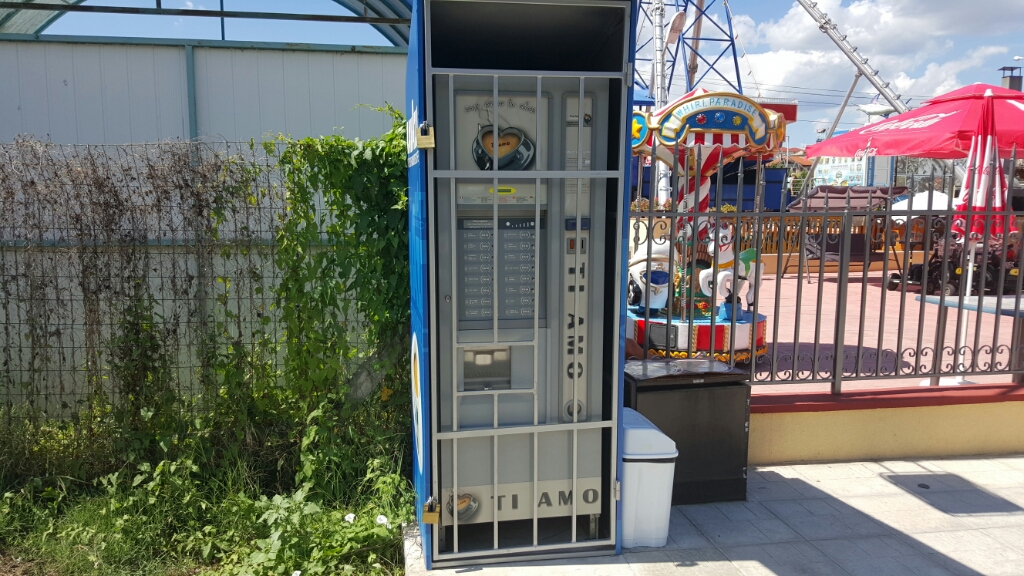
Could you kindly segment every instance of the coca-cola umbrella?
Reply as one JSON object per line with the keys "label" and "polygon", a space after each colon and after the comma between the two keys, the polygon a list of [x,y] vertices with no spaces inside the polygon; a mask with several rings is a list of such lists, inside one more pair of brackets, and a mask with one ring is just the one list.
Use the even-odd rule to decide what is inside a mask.
{"label": "coca-cola umbrella", "polygon": [[987,84],[973,84],[927,100],[921,107],[806,147],[806,157],[831,156],[839,157],[874,156],[908,156],[941,159],[956,159],[968,157],[972,140],[978,130],[987,93],[991,92],[991,105],[1000,158],[1009,158],[1015,145],[1018,150],[1024,149],[1024,93]]}
{"label": "coca-cola umbrella", "polygon": [[993,93],[989,90],[983,97],[981,114],[975,134],[971,141],[967,162],[967,169],[961,191],[954,203],[955,214],[950,230],[961,239],[966,236],[971,243],[981,241],[988,230],[992,239],[1001,240],[1008,227],[1010,233],[1016,232],[1013,215],[1006,200],[1007,184],[997,153],[999,147]]}
{"label": "coca-cola umbrella", "polygon": [[908,156],[949,160],[967,157],[971,150],[971,141],[978,130],[986,93],[991,92],[990,98],[1000,158],[1011,158],[1015,145],[1018,150],[1024,149],[1024,93],[986,84],[973,84],[927,100],[922,107],[848,132],[807,147],[807,157],[826,156],[852,157],[861,156]]}
{"label": "coca-cola umbrella", "polygon": [[[995,115],[994,94],[990,89],[983,94],[979,123],[970,144],[967,162],[967,169],[960,194],[954,202],[955,215],[951,224],[951,231],[959,241],[965,241],[969,247],[969,255],[967,263],[966,296],[971,296],[976,246],[986,237],[1001,241],[1006,233],[1016,233],[1015,220],[1007,202],[1007,186],[998,153],[1000,149]],[[962,365],[962,343],[966,338],[967,322],[963,322],[959,336],[957,348],[958,366]]]}

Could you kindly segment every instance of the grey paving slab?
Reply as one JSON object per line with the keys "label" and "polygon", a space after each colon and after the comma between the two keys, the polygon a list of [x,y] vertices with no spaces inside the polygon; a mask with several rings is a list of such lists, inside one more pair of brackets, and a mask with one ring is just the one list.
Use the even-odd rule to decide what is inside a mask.
{"label": "grey paving slab", "polygon": [[1024,470],[987,470],[983,471],[958,473],[958,475],[967,480],[980,487],[986,488],[993,487],[1020,487],[1024,481]]}
{"label": "grey paving slab", "polygon": [[[592,576],[618,576],[632,572],[625,556],[606,556],[593,558],[577,558],[534,562],[512,563],[481,567],[479,571],[472,572],[481,576],[549,576],[553,574],[576,574]],[[462,574],[467,573],[465,569],[455,569],[455,574]]]}
{"label": "grey paving slab", "polygon": [[779,500],[785,500],[800,499],[806,496],[791,485],[788,480],[780,480],[778,481],[754,482],[748,482],[748,486],[747,495],[749,500],[761,502]]}
{"label": "grey paving slab", "polygon": [[760,503],[756,502],[727,502],[714,504],[729,520],[746,520],[769,519],[776,519],[774,515]]}
{"label": "grey paving slab", "polygon": [[763,563],[756,561],[736,561],[734,563],[744,576],[836,576],[849,574],[837,564],[831,561],[818,562],[812,563],[786,564],[774,562]]}
{"label": "grey paving slab", "polygon": [[875,537],[816,541],[811,543],[834,561],[840,561],[873,558],[894,558],[919,555],[924,552],[895,536]]}
{"label": "grey paving slab", "polygon": [[999,541],[982,530],[978,529],[934,532],[911,535],[904,535],[904,541],[926,553],[936,553],[952,555],[956,555],[966,551],[973,551],[993,549],[1003,547]]}
{"label": "grey paving slab", "polygon": [[667,547],[677,549],[699,549],[714,546],[704,535],[704,534],[695,528],[691,531],[678,531],[670,527],[669,539],[670,543]]}
{"label": "grey paving slab", "polygon": [[954,473],[943,471],[923,471],[914,473],[907,472],[901,473],[883,473],[881,477],[899,487],[906,492],[918,494],[925,494],[944,491],[971,490],[979,489],[974,484]]}
{"label": "grey paving slab", "polygon": [[1014,527],[1007,527],[989,528],[982,530],[982,532],[998,541],[1002,544],[1011,548],[1015,548],[1024,552],[1024,527],[1016,526]]}
{"label": "grey paving slab", "polygon": [[945,470],[930,461],[899,460],[897,461],[880,461],[864,463],[863,465],[870,470],[879,473],[917,473],[930,471]]}
{"label": "grey paving slab", "polygon": [[823,498],[821,499],[808,499],[800,501],[800,504],[813,516],[826,516],[839,515],[840,511],[838,510],[829,503],[830,498]]}
{"label": "grey paving slab", "polygon": [[934,560],[924,555],[907,555],[895,558],[896,561],[909,568],[917,576],[952,576],[953,572],[944,567]]}
{"label": "grey paving slab", "polygon": [[735,521],[696,523],[701,532],[717,547],[729,546],[737,546],[768,543],[772,541],[748,520]]}
{"label": "grey paving slab", "polygon": [[779,543],[760,545],[729,547],[724,547],[720,549],[730,561],[737,562],[743,561],[745,562],[756,561],[766,565],[775,564],[795,565],[800,564],[817,564],[831,562],[830,558],[813,546],[805,542],[798,542],[794,543]]}
{"label": "grey paving slab", "polygon": [[684,514],[680,506],[672,509],[670,516],[669,541],[666,547],[680,549],[692,549],[713,548],[714,545],[707,539],[701,531],[694,526]]}
{"label": "grey paving slab", "polygon": [[777,519],[757,519],[749,522],[757,529],[771,542],[775,543],[780,542],[788,542],[797,541],[801,539],[798,533],[793,530],[787,523]]}
{"label": "grey paving slab", "polygon": [[716,523],[729,522],[730,518],[715,504],[699,504],[675,507],[675,510],[679,510],[688,520],[698,527],[702,524],[709,523]]}
{"label": "grey paving slab", "polygon": [[627,562],[631,573],[637,576],[673,576],[677,575],[681,572],[675,565],[666,552],[660,551],[636,552],[628,552],[623,555]]}
{"label": "grey paving slab", "polygon": [[[478,574],[482,576],[560,576],[566,574],[644,576],[673,576],[679,574],[698,576],[888,576],[950,576],[1007,575],[1024,576],[1024,455],[1005,458],[964,458],[953,460],[890,461],[761,468],[749,471],[748,501],[673,507],[667,547],[659,549],[635,548],[620,556],[506,564],[433,571],[432,575]],[[416,547],[407,542],[408,576],[421,576],[427,572],[417,568]]]}
{"label": "grey paving slab", "polygon": [[985,489],[990,493],[997,496],[1022,508],[1024,508],[1024,487],[1008,486],[990,486]]}
{"label": "grey paving slab", "polygon": [[914,535],[932,533],[968,530],[972,528],[968,523],[961,519],[944,514],[931,512],[925,512],[918,514],[909,513],[893,518],[881,518],[879,519],[896,532]]}
{"label": "grey paving slab", "polygon": [[767,501],[762,504],[766,509],[770,511],[777,517],[785,521],[797,518],[809,517],[814,515],[803,505],[803,500],[797,499],[792,500],[787,500]]}
{"label": "grey paving slab", "polygon": [[868,557],[866,558],[846,559],[838,561],[839,566],[852,576],[918,576],[912,568],[891,558],[876,558]]}
{"label": "grey paving slab", "polygon": [[835,561],[842,561],[871,558],[871,556],[868,552],[856,544],[854,539],[835,539],[831,540],[819,540],[812,543],[815,546],[823,553]]}
{"label": "grey paving slab", "polygon": [[897,533],[892,527],[891,527],[870,517],[857,513],[852,514],[843,514],[838,516],[837,519],[854,531],[859,536],[883,536]]}
{"label": "grey paving slab", "polygon": [[[905,491],[891,482],[881,477],[877,476],[872,478],[865,478],[849,480],[821,480],[810,483],[806,490],[802,490],[810,497],[822,497],[829,496],[841,498],[867,496],[904,495]],[[807,490],[812,489],[816,492],[807,494]]]}
{"label": "grey paving slab", "polygon": [[1012,467],[994,458],[979,457],[979,458],[948,459],[938,460],[930,460],[925,462],[933,464],[940,469],[955,473],[966,473],[986,471],[1005,470],[1010,470]]}
{"label": "grey paving slab", "polygon": [[688,575],[715,576],[740,576],[741,572],[717,547],[699,549],[667,551],[669,558],[678,573]]}
{"label": "grey paving slab", "polygon": [[1005,547],[996,547],[979,550],[964,550],[949,554],[933,553],[926,556],[955,574],[967,576],[983,575],[988,576],[1020,576],[1024,570],[1024,553]]}
{"label": "grey paving slab", "polygon": [[775,481],[802,477],[798,470],[801,466],[784,465],[776,466],[759,467],[754,470],[767,480],[771,480]]}
{"label": "grey paving slab", "polygon": [[800,477],[813,481],[824,480],[844,480],[864,478],[873,478],[877,476],[877,472],[859,463],[850,463],[848,464],[816,464],[800,466],[798,470]]}

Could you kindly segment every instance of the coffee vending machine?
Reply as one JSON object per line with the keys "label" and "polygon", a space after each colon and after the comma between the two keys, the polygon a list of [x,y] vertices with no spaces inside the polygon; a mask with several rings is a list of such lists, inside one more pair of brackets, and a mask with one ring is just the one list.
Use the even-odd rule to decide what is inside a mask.
{"label": "coffee vending machine", "polygon": [[619,553],[619,437],[623,368],[625,292],[624,267],[628,212],[629,122],[636,4],[620,0],[533,2],[462,0],[414,0],[407,77],[407,100],[412,311],[412,401],[417,518],[426,568],[515,560]]}

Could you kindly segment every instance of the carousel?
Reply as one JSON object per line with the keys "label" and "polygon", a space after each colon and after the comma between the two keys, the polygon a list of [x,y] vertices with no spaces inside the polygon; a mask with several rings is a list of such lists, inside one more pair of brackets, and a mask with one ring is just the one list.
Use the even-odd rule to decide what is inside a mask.
{"label": "carousel", "polygon": [[766,354],[767,316],[755,312],[756,291],[765,271],[756,249],[745,235],[742,214],[709,210],[713,175],[721,184],[723,167],[743,158],[766,161],[785,139],[785,122],[782,116],[739,94],[696,90],[653,112],[634,111],[632,121],[632,153],[656,173],[659,162],[674,185],[668,187],[668,198],[656,199],[653,173],[649,200],[638,197],[633,203],[627,299],[627,335],[655,356],[680,358],[709,356],[722,361],[749,362],[756,355]]}

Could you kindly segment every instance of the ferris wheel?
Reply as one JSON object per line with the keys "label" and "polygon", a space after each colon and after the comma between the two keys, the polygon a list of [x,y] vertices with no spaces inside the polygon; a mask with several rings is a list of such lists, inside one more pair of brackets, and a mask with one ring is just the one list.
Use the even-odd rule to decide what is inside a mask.
{"label": "ferris wheel", "polygon": [[638,97],[648,96],[657,105],[663,104],[673,97],[687,93],[703,83],[710,89],[728,90],[743,93],[736,42],[728,0],[641,0],[637,27],[636,60],[634,76]]}

